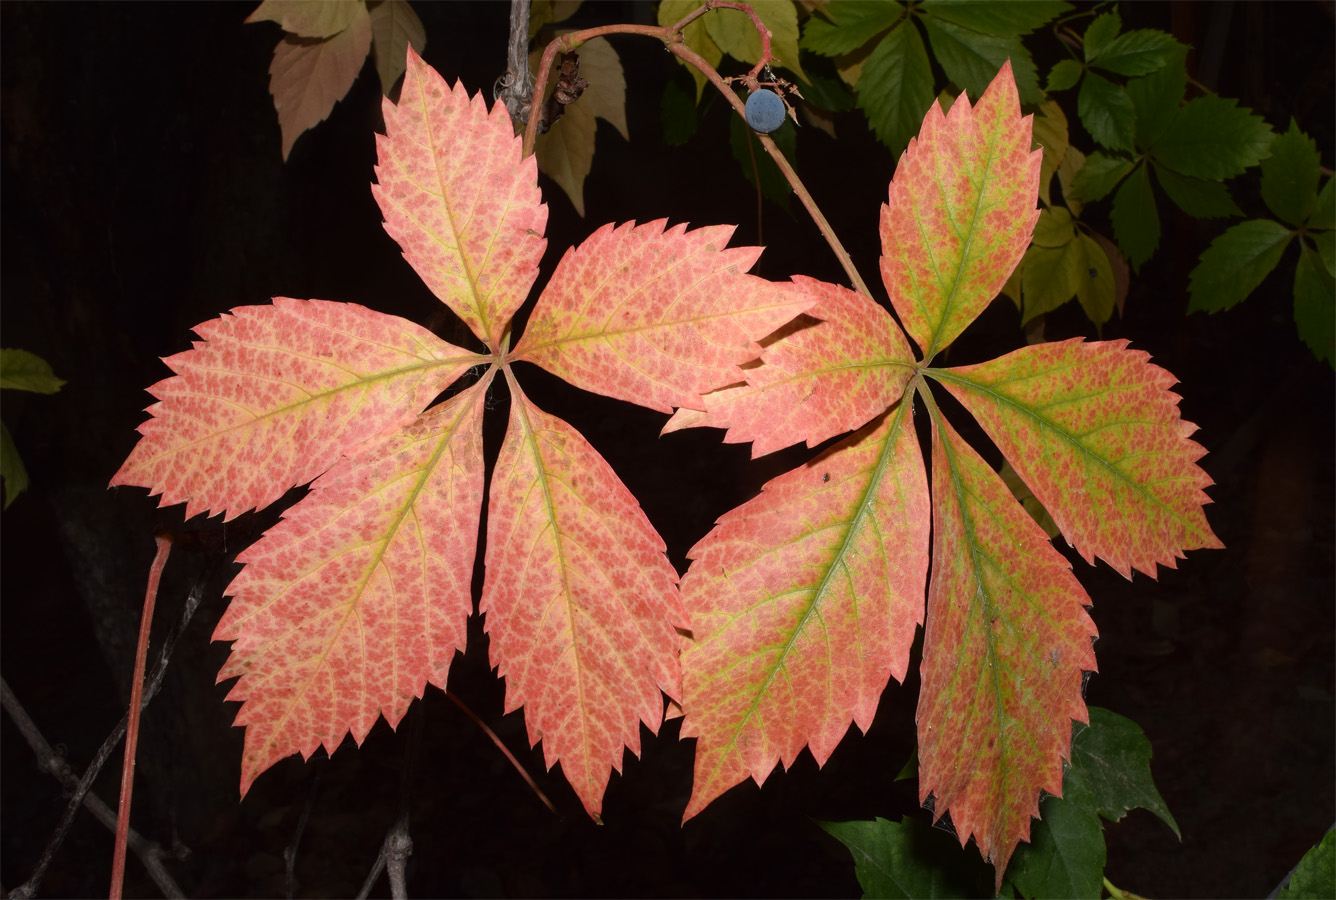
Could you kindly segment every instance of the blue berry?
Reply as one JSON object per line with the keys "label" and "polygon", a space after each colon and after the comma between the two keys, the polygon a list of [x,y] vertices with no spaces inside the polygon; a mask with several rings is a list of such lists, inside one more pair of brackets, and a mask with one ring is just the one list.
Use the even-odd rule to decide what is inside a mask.
{"label": "blue berry", "polygon": [[762,89],[751,93],[746,102],[746,121],[755,131],[767,134],[775,131],[782,125],[786,115],[786,105],[774,91]]}

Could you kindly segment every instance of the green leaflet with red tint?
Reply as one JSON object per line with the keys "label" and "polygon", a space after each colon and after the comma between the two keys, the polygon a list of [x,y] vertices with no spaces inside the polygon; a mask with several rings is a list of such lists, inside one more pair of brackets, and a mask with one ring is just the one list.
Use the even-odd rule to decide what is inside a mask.
{"label": "green leaflet with red tint", "polygon": [[1172,568],[1185,550],[1223,546],[1207,525],[1202,505],[1210,501],[1203,489],[1213,483],[1196,462],[1206,451],[1189,437],[1197,427],[1179,417],[1178,396],[1168,389],[1177,381],[1170,372],[1149,363],[1149,353],[1127,350],[1127,341],[1086,343],[1077,339],[1026,347],[986,363],[931,372],[972,413],[1052,517],[1066,538],[1091,563],[1097,555],[1129,579],[1134,568],[1155,578],[1157,562]]}
{"label": "green leaflet with red tint", "polygon": [[944,117],[937,102],[928,111],[919,134],[901,156],[881,214],[882,276],[894,308],[927,361],[953,341],[998,293],[1023,255],[1039,213],[1035,206],[1043,151],[1031,151],[1031,117],[1020,118],[1018,97],[1008,61],[973,108],[963,94]]}
{"label": "green leaflet with red tint", "polygon": [[451,87],[409,47],[407,68],[398,104],[383,100],[386,135],[377,135],[378,162],[373,193],[385,217],[385,229],[402,248],[405,258],[436,296],[460,317],[493,351],[497,349],[511,318],[526,299],[544,250],[547,209],[541,202],[534,158],[521,159],[521,139],[516,136],[504,106],[494,106],[490,114],[481,95],[470,98],[462,84]]}
{"label": "green leaflet with red tint", "polygon": [[660,690],[677,700],[681,697],[677,628],[689,627],[677,588],[677,574],[664,554],[664,544],[628,490],[594,448],[567,423],[534,407],[511,377],[511,417],[490,489],[486,559],[487,576],[480,606],[491,643],[491,660],[507,681],[506,712],[524,707],[530,742],[542,741],[548,767],[560,760],[564,774],[590,815],[597,819],[611,769],[620,771],[624,746],[639,754],[639,723],[656,733],[664,715]]}
{"label": "green leaflet with red tint", "polygon": [[761,365],[744,368],[735,374],[746,381],[716,390],[702,396],[706,410],[679,409],[662,431],[667,433],[689,427],[727,428],[725,443],[753,442],[752,457],[758,457],[803,440],[810,448],[840,433],[860,428],[899,399],[916,363],[906,340],[887,312],[872,300],[849,289],[796,275],[793,282],[805,295],[821,298],[807,313],[821,322],[797,323],[766,340]]}
{"label": "green leaflet with red tint", "polygon": [[322,743],[331,754],[350,731],[359,746],[381,713],[393,728],[429,682],[443,688],[452,656],[465,648],[466,621],[472,607],[470,584],[483,495],[482,404],[487,385],[479,384],[428,411],[407,428],[366,448],[358,457],[341,461],[314,482],[310,494],[286,512],[282,521],[236,558],[246,565],[225,592],[233,597],[212,638],[235,641],[218,680],[240,676],[226,699],[244,702],[234,724],[246,727],[241,782],[243,796],[260,771],[296,751],[308,759]]}
{"label": "green leaflet with red tint", "polygon": [[532,362],[586,390],[671,413],[673,407],[700,405],[699,395],[732,378],[734,367],[755,357],[759,351],[754,338],[768,334],[811,306],[816,298],[796,288],[745,274],[761,254],[758,247],[726,248],[734,226],[716,226],[687,231],[683,224],[665,230],[665,219],[642,224],[605,225],[564,256],[536,304],[525,331],[511,358]]}
{"label": "green leaflet with red tint", "polygon": [[711,533],[688,553],[693,562],[681,588],[694,636],[682,649],[684,737],[697,737],[694,789],[683,818],[693,817],[719,794],[750,776],[761,784],[779,760],[788,768],[805,745],[822,765],[853,722],[866,732],[890,676],[903,681],[916,628],[921,621],[928,554],[929,503],[926,476],[906,402],[805,466],[771,480],[757,497],[722,517]]}
{"label": "green leaflet with red tint", "polygon": [[193,348],[163,360],[176,374],[148,388],[159,401],[146,409],[152,417],[138,428],[142,436],[110,484],[147,486],[163,506],[186,502],[186,515],[223,512],[226,519],[270,505],[292,487],[309,482],[361,443],[409,424],[446,385],[484,358],[447,343],[417,324],[352,304],[276,298],[272,306],[243,306],[193,329],[202,339]]}
{"label": "green leaflet with red tint", "polygon": [[1070,756],[1071,720],[1088,721],[1082,694],[1083,670],[1096,670],[1092,641],[1097,631],[1083,605],[1089,601],[1066,561],[1001,480],[936,411],[933,416],[933,563],[921,668],[922,684],[917,715],[920,800],[934,796],[936,817],[947,811],[963,846],[972,835],[984,856],[995,864],[998,888],[1015,844],[1029,838],[1031,817],[1038,817],[1040,790],[1062,796],[1062,760]]}

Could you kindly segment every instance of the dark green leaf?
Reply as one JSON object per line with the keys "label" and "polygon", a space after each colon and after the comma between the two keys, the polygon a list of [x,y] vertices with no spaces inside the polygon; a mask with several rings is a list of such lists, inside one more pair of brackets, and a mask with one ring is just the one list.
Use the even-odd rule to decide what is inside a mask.
{"label": "dark green leaf", "polygon": [[1307,224],[1310,228],[1321,229],[1336,229],[1336,203],[1333,198],[1333,183],[1336,179],[1328,178],[1319,193],[1309,217]]}
{"label": "dark green leaf", "polygon": [[892,0],[833,0],[820,9],[820,15],[813,15],[806,21],[799,47],[823,56],[837,56],[850,53],[896,23],[903,13],[903,6]]}
{"label": "dark green leaf", "polygon": [[1336,231],[1323,231],[1309,234],[1316,245],[1320,257],[1327,271],[1336,277]]}
{"label": "dark green leaf", "polygon": [[1293,872],[1289,884],[1278,893],[1278,900],[1292,900],[1329,898],[1336,895],[1336,829],[1329,829],[1319,844],[1306,853]]}
{"label": "dark green leaf", "polygon": [[691,77],[685,69],[681,69],[666,83],[661,101],[660,116],[665,143],[670,146],[680,146],[690,139],[697,131],[698,119],[694,87]]}
{"label": "dark green leaf", "polygon": [[30,352],[20,349],[5,348],[0,350],[0,388],[13,389],[46,394],[51,394],[58,391],[65,381],[56,377],[50,365],[42,358]]}
{"label": "dark green leaf", "polygon": [[1108,156],[1097,152],[1090,155],[1073,179],[1070,193],[1072,199],[1084,203],[1101,199],[1110,193],[1132,169],[1135,163],[1125,158]]}
{"label": "dark green leaf", "polygon": [[1135,131],[1135,112],[1132,102],[1124,88],[1095,73],[1087,72],[1078,94],[1078,112],[1083,125],[1094,140],[1106,148],[1130,152],[1134,151]]}
{"label": "dark green leaf", "polygon": [[1049,74],[1046,89],[1049,93],[1069,89],[1079,81],[1084,68],[1079,61],[1072,59],[1060,60],[1054,65]]}
{"label": "dark green leaf", "polygon": [[880,818],[873,821],[823,822],[816,823],[849,849],[855,861],[855,872],[867,898],[962,898],[992,895],[993,871],[973,852],[965,852],[951,833],[930,827],[907,816],[899,823]]}
{"label": "dark green leaf", "polygon": [[1215,312],[1229,308],[1246,298],[1277,265],[1294,232],[1279,223],[1269,220],[1250,220],[1234,226],[1213,240],[1191,273],[1189,312],[1201,310]]}
{"label": "dark green leaf", "polygon": [[4,491],[4,508],[8,508],[15,498],[26,489],[29,483],[28,474],[16,447],[6,426],[0,421],[0,479],[3,483]]}
{"label": "dark green leaf", "polygon": [[1061,206],[1041,211],[1032,234],[1032,244],[1039,247],[1057,248],[1065,246],[1073,241],[1077,234],[1070,211]]}
{"label": "dark green leaf", "polygon": [[1076,735],[1073,743],[1071,768],[1064,780],[1064,798],[1074,803],[1084,805],[1110,821],[1118,821],[1132,809],[1143,808],[1155,814],[1181,838],[1179,828],[1154,784],[1150,767],[1152,748],[1139,726],[1131,720],[1093,705],[1089,708],[1090,726]]}
{"label": "dark green leaf", "polygon": [[1071,4],[1052,0],[926,0],[919,8],[936,17],[976,31],[990,34],[1016,36],[1029,34],[1059,15],[1072,9]]}
{"label": "dark green leaf", "polygon": [[1282,220],[1296,226],[1304,223],[1311,213],[1317,196],[1320,160],[1315,142],[1300,130],[1292,118],[1289,129],[1276,137],[1271,146],[1271,156],[1262,161],[1261,193],[1264,201],[1273,213]]}
{"label": "dark green leaf", "polygon": [[932,71],[926,51],[917,29],[911,24],[904,24],[891,31],[872,52],[864,63],[856,94],[856,105],[864,111],[875,134],[898,157],[921,126],[923,117],[934,100]]}
{"label": "dark green leaf", "polygon": [[1087,62],[1091,62],[1097,58],[1105,47],[1116,37],[1121,28],[1121,19],[1116,11],[1106,13],[1099,16],[1089,25],[1083,39],[1085,58]]}
{"label": "dark green leaf", "polygon": [[1090,321],[1099,326],[1110,320],[1117,303],[1117,284],[1112,265],[1105,248],[1096,240],[1085,234],[1080,234],[1075,241],[1082,253],[1080,276],[1077,285],[1077,299]]}
{"label": "dark green leaf", "polygon": [[1120,35],[1109,42],[1101,49],[1094,65],[1105,70],[1124,76],[1143,76],[1163,68],[1176,54],[1181,45],[1170,35],[1162,31],[1151,29],[1138,29]]}
{"label": "dark green leaf", "polygon": [[1186,72],[1185,61],[1188,48],[1178,44],[1164,67],[1147,76],[1129,79],[1126,86],[1127,94],[1132,100],[1136,115],[1136,142],[1138,147],[1144,148],[1152,146],[1164,132],[1179,110],[1186,88]]}
{"label": "dark green leaf", "polygon": [[1017,37],[987,35],[926,15],[923,21],[936,58],[950,80],[967,91],[975,101],[980,97],[1006,61],[1010,59],[1021,103],[1040,103],[1043,98],[1038,86],[1037,70],[1028,52]]}
{"label": "dark green leaf", "polygon": [[854,107],[854,96],[843,82],[836,78],[829,77],[813,71],[814,65],[808,65],[809,82],[802,87],[804,99],[818,107],[833,112],[844,112]]}
{"label": "dark green leaf", "polygon": [[1165,192],[1175,204],[1187,214],[1199,219],[1205,219],[1243,215],[1242,211],[1233,201],[1225,184],[1217,181],[1207,181],[1179,174],[1156,163],[1155,174]]}
{"label": "dark green leaf", "polygon": [[1111,216],[1111,220],[1118,245],[1135,271],[1152,256],[1158,244],[1160,226],[1147,166],[1139,166],[1123,183],[1115,196]]}
{"label": "dark green leaf", "polygon": [[1023,896],[1034,898],[1099,898],[1107,853],[1100,819],[1093,811],[1061,798],[1047,797],[1041,803],[1041,819],[1032,823],[1030,844],[1019,844],[1005,875]]}
{"label": "dark green leaf", "polygon": [[[730,112],[730,147],[748,182],[755,187],[758,170],[762,195],[788,212],[792,187],[742,118]],[[769,135],[788,160],[796,160],[796,131],[793,122],[786,118],[781,127]]]}
{"label": "dark green leaf", "polygon": [[[1336,364],[1336,283],[1316,251],[1304,246],[1295,272],[1294,289],[1294,318],[1300,337],[1313,351],[1315,355],[1331,364]],[[1330,872],[1330,858],[1328,858],[1328,872]],[[1332,882],[1328,881],[1328,891]]]}
{"label": "dark green leaf", "polygon": [[1266,122],[1246,108],[1239,108],[1235,99],[1205,96],[1194,100],[1182,107],[1150,149],[1157,160],[1182,174],[1210,180],[1219,180],[1236,176],[1268,156],[1274,133]]}

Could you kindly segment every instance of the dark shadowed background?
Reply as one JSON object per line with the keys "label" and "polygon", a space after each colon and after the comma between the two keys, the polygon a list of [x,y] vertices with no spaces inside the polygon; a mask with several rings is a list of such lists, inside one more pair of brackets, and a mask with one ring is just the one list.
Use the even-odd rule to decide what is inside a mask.
{"label": "dark shadowed background", "polygon": [[[196,584],[205,598],[143,723],[133,824],[150,838],[191,851],[169,866],[190,897],[282,895],[283,855],[308,804],[311,816],[295,862],[299,896],[349,896],[357,891],[398,811],[407,726],[422,717],[422,760],[414,772],[410,896],[858,896],[849,854],[810,821],[916,813],[914,782],[892,782],[912,750],[917,679],[888,689],[869,735],[850,734],[822,771],[805,752],[790,772],[732,790],[684,828],[678,824],[689,791],[693,748],[670,722],[611,780],[601,828],[591,823],[558,772],[543,773],[541,750],[528,750],[520,714],[502,715],[503,684],[489,671],[480,623],[472,619],[470,651],[451,668],[450,687],[500,734],[559,808],[544,809],[484,734],[434,687],[395,733],[380,722],[361,749],[279,763],[238,803],[241,734],[215,677],[228,647],[210,643],[235,555],[277,519],[279,507],[223,524],[157,508],[144,490],[106,486],[134,443],[150,385],[169,374],[158,359],[189,347],[191,325],[276,295],[351,301],[443,328],[439,305],[400,256],[370,194],[381,94],[370,62],[350,93],[283,163],[266,74],[278,26],[242,24],[248,4],[64,4],[0,3],[0,67],[3,344],[41,354],[69,384],[53,397],[4,392],[3,416],[31,472],[31,487],[2,516],[3,675],[48,738],[80,771],[126,707],[135,633],[155,528],[196,529],[200,548],[177,547],[158,601],[158,639]],[[1110,881],[1148,896],[1264,896],[1336,818],[1333,622],[1334,376],[1296,339],[1286,277],[1273,275],[1253,298],[1226,314],[1185,316],[1187,273],[1219,227],[1168,214],[1159,253],[1134,279],[1125,317],[1107,324],[1103,338],[1126,338],[1179,377],[1183,416],[1199,425],[1214,503],[1206,512],[1227,550],[1195,553],[1157,581],[1075,562],[1101,632],[1088,700],[1138,721],[1153,744],[1155,777],[1184,834],[1181,842],[1144,810],[1108,828]],[[727,122],[719,103],[684,148],[663,145],[658,98],[677,65],[653,40],[615,38],[628,77],[630,143],[601,125],[584,220],[545,178],[542,187],[551,211],[544,271],[600,223],[625,220],[740,224],[735,243],[756,242],[756,200],[728,153]],[[813,455],[798,447],[755,462],[712,430],[658,437],[664,416],[586,394],[528,366],[520,375],[538,405],[573,422],[611,462],[664,536],[676,566],[720,514],[755,494],[764,481]],[[1162,27],[1216,60],[1211,87],[1259,111],[1280,131],[1293,115],[1333,165],[1333,4],[1124,4],[1127,27]],[[877,217],[894,165],[856,112],[836,117],[839,142],[809,127],[800,135],[797,167],[867,277],[876,274]],[[3,764],[0,879],[7,891],[27,878],[64,804],[7,716],[0,723]],[[487,91],[504,69],[507,3],[416,4],[429,38],[425,58],[449,80]],[[844,279],[828,249],[795,203],[792,217],[768,204],[760,275]],[[112,837],[83,814],[43,885],[47,897],[105,894]],[[952,364],[984,360],[1023,344],[1016,308],[1002,298],[951,349]],[[573,24],[649,20],[650,5],[586,3]],[[1073,303],[1049,317],[1047,337],[1098,336]],[[126,896],[156,894],[132,856]],[[114,805],[118,761],[95,789]],[[487,439],[494,454],[504,416],[495,410]],[[1254,178],[1239,202],[1259,213]]]}

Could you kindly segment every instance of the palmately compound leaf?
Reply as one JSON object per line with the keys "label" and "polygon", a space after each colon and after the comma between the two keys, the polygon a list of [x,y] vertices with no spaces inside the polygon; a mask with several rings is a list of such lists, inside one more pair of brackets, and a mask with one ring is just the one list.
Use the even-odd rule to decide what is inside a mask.
{"label": "palmately compound leaf", "polygon": [[898,401],[916,363],[906,340],[887,312],[872,300],[849,289],[796,275],[794,281],[804,294],[822,297],[807,313],[823,321],[798,324],[767,341],[761,364],[746,367],[737,373],[744,380],[701,396],[705,410],[679,409],[663,430],[665,434],[682,428],[706,426],[727,429],[725,443],[753,442],[752,457],[759,457],[803,440],[810,448],[838,434],[857,429]]}
{"label": "palmately compound leaf", "polygon": [[426,329],[405,320],[351,304],[276,298],[271,306],[237,307],[232,313],[197,326],[194,348],[163,360],[176,374],[148,388],[159,401],[147,408],[152,418],[140,425],[141,438],[110,484],[146,486],[165,506],[185,502],[187,518],[201,512],[222,513],[229,520],[246,511],[266,507],[291,488],[310,481],[360,445],[410,423],[440,391],[483,358],[442,341]]}
{"label": "palmately compound leaf", "polygon": [[701,393],[733,380],[736,366],[756,357],[760,348],[754,343],[816,302],[816,296],[745,274],[760,255],[760,247],[726,248],[734,228],[714,225],[687,232],[685,224],[665,229],[665,219],[642,224],[605,225],[564,256],[537,303],[512,359],[530,361],[586,390],[668,412],[674,407],[698,407]]}
{"label": "palmately compound leaf", "polygon": [[882,276],[896,311],[928,361],[956,338],[997,294],[1025,252],[1039,213],[1036,200],[1043,151],[1031,151],[1031,117],[1020,118],[1016,89],[1007,63],[973,108],[963,96],[945,117],[936,103],[929,110],[920,132],[900,158],[881,217]]}
{"label": "palmately compound leaf", "polygon": [[1148,362],[1149,354],[1128,350],[1126,341],[1087,343],[1074,339],[1026,347],[980,365],[932,371],[934,376],[972,413],[1055,521],[1066,538],[1089,563],[1097,556],[1129,579],[1133,569],[1155,576],[1157,564],[1173,567],[1185,550],[1222,546],[1208,526],[1201,506],[1210,501],[1203,489],[1213,483],[1196,462],[1206,451],[1188,437],[1197,427],[1181,419],[1171,373]]}
{"label": "palmately compound leaf", "polygon": [[1030,836],[1030,819],[1039,814],[1040,791],[1062,795],[1062,758],[1069,756],[1072,720],[1088,720],[1082,696],[1083,671],[1096,670],[1092,641],[1097,631],[1085,608],[1088,598],[1061,555],[996,474],[938,413],[933,416],[933,566],[929,591],[918,714],[920,800],[935,797],[935,816],[949,812],[962,846],[972,835],[984,856],[996,865],[998,886],[1015,845]]}
{"label": "palmately compound leaf", "polygon": [[908,403],[902,403],[877,422],[803,466],[769,482],[759,496],[722,517],[709,535],[688,552],[693,562],[682,584],[683,600],[692,619],[693,637],[683,648],[683,737],[697,737],[694,788],[683,818],[694,816],[718,795],[749,776],[761,784],[779,761],[789,768],[805,745],[823,765],[853,722],[866,732],[890,676],[903,682],[916,626],[921,622],[929,521],[927,482]]}
{"label": "palmately compound leaf", "polygon": [[410,48],[399,104],[383,101],[386,135],[377,135],[378,162],[373,193],[385,217],[385,229],[401,247],[405,258],[437,297],[465,321],[479,338],[496,350],[511,317],[527,297],[545,247],[546,206],[541,203],[534,159],[521,159],[521,143],[502,104],[489,111],[481,95],[470,98],[462,84],[451,87]]}
{"label": "palmately compound leaf", "polygon": [[536,408],[511,378],[511,416],[490,489],[485,582],[480,606],[491,643],[491,660],[507,681],[506,712],[523,707],[531,745],[542,740],[548,767],[560,760],[564,774],[590,815],[598,818],[611,769],[621,770],[624,746],[639,754],[641,722],[656,734],[664,713],[660,691],[681,700],[677,629],[690,627],[676,585],[678,576],[664,554],[664,545],[633,497],[594,448],[567,423]]}
{"label": "palmately compound leaf", "polygon": [[308,759],[322,743],[331,754],[350,731],[359,746],[381,713],[394,728],[428,682],[444,688],[451,658],[465,647],[467,618],[472,606],[470,586],[483,493],[482,411],[486,383],[474,386],[422,415],[409,427],[375,443],[355,458],[345,458],[315,482],[309,495],[286,512],[282,521],[236,558],[246,566],[225,591],[232,599],[212,638],[235,641],[218,680],[241,676],[226,699],[244,702],[234,724],[246,727],[241,780],[243,796],[260,772],[296,751]]}

